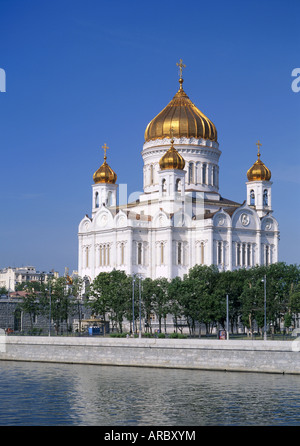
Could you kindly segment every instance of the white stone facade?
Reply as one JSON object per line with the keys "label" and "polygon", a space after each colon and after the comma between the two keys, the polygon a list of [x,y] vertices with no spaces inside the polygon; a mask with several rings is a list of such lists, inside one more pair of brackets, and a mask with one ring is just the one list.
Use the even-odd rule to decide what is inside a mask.
{"label": "white stone facade", "polygon": [[[101,184],[93,185],[93,201],[91,217],[86,215],[79,224],[78,238],[79,242],[78,265],[78,274],[82,277],[86,276],[92,281],[100,272],[115,269],[124,270],[127,274],[153,278],[165,277],[169,279],[178,276],[182,277],[196,264],[215,265],[221,270],[232,270],[238,268],[274,263],[278,261],[279,228],[271,207],[271,181],[254,181],[246,183],[245,202],[241,204],[223,198],[219,192],[219,169],[218,162],[221,154],[218,143],[202,139],[175,138],[174,146],[185,160],[185,170],[160,170],[158,162],[170,146],[170,139],[145,142],[142,153],[144,164],[144,192],[139,197],[139,201],[123,206],[117,206],[117,186],[110,184]],[[103,202],[96,202],[95,191],[102,197],[110,197]],[[249,196],[254,191],[254,200]]]}

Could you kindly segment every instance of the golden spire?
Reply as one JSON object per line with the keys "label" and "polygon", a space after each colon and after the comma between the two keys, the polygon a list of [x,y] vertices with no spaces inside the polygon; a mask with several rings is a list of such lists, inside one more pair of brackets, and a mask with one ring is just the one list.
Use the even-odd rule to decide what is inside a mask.
{"label": "golden spire", "polygon": [[257,156],[258,158],[256,162],[254,164],[247,172],[247,177],[249,181],[270,181],[271,177],[271,172],[260,159],[261,154],[260,152],[260,148],[262,145],[259,140],[256,144],[258,148]]}
{"label": "golden spire", "polygon": [[176,63],[176,64],[179,68],[179,73],[180,77],[179,79],[180,87],[180,91],[182,88],[183,79],[182,76],[182,72],[183,68],[187,68],[186,67],[185,63],[184,65],[182,59],[180,59],[179,63]]}
{"label": "golden spire", "polygon": [[94,173],[93,178],[95,183],[106,183],[115,184],[117,179],[117,175],[116,174],[110,167],[107,163],[106,160],[107,159],[106,152],[109,148],[106,143],[101,147],[104,149],[104,161],[103,163],[98,170]]}

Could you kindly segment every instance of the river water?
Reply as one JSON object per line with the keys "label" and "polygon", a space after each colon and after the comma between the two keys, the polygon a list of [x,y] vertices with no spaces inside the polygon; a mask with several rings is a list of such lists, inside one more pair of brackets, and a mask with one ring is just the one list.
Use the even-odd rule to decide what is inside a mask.
{"label": "river water", "polygon": [[5,426],[167,426],[281,426],[300,425],[300,375],[284,375],[186,370],[85,365],[52,364],[0,361],[0,425]]}

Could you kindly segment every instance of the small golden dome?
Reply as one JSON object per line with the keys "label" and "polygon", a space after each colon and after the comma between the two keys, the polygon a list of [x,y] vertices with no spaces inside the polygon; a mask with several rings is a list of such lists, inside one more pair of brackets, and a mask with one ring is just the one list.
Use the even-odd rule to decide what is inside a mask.
{"label": "small golden dome", "polygon": [[162,157],[159,162],[160,168],[162,170],[170,169],[174,169],[183,170],[185,166],[185,161],[184,159],[173,146],[174,141],[172,137],[171,142],[171,146],[168,150]]}
{"label": "small golden dome", "polygon": [[257,147],[258,145],[258,152],[257,154],[258,158],[251,168],[247,171],[247,175],[248,181],[270,181],[271,177],[271,172],[260,159],[260,148],[261,144],[258,140]]}
{"label": "small golden dome", "polygon": [[106,161],[107,157],[106,155],[106,151],[108,148],[105,143],[103,147],[105,155],[104,156],[104,161],[103,163],[98,170],[94,173],[93,178],[94,182],[97,183],[104,183],[115,184],[117,179],[117,175],[116,174],[107,163]]}
{"label": "small golden dome", "polygon": [[217,131],[215,126],[192,102],[182,88],[183,78],[179,78],[180,88],[168,105],[149,123],[145,131],[145,142],[152,140],[169,138],[173,127],[174,132],[173,136],[177,138],[185,137],[189,139],[193,137],[199,139],[203,138],[208,140],[217,141]]}

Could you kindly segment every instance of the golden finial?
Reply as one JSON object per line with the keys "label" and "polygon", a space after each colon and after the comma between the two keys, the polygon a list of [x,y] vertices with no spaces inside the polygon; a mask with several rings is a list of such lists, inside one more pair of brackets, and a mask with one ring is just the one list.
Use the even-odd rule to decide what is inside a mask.
{"label": "golden finial", "polygon": [[258,139],[258,142],[256,144],[258,148],[258,152],[257,155],[259,159],[261,154],[260,153],[260,148],[262,145]]}
{"label": "golden finial", "polygon": [[106,154],[106,150],[110,148],[106,145],[106,142],[102,147],[104,150],[104,158],[105,162],[107,158]]}
{"label": "golden finial", "polygon": [[180,77],[179,81],[180,85],[180,89],[182,89],[183,78],[182,77],[182,72],[183,68],[187,68],[186,67],[185,63],[184,65],[182,59],[180,59],[179,63],[176,63],[176,64],[179,68],[179,73]]}

